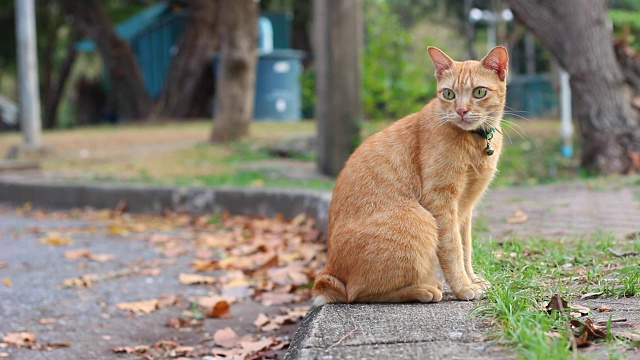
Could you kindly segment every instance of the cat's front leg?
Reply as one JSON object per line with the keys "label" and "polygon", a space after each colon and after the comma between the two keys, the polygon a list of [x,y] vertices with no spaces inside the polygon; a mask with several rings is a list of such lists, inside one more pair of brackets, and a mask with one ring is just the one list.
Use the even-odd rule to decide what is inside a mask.
{"label": "cat's front leg", "polygon": [[455,209],[450,209],[439,214],[433,214],[438,223],[439,243],[437,252],[438,258],[446,280],[456,297],[461,300],[471,300],[481,298],[484,294],[484,287],[478,283],[474,283],[469,277],[465,268],[464,250],[460,230],[460,226]]}
{"label": "cat's front leg", "polygon": [[481,276],[476,274],[473,269],[472,260],[473,247],[472,244],[472,211],[469,211],[462,216],[460,228],[463,250],[465,270],[470,280],[474,283],[481,285],[484,289],[488,289],[490,287],[490,283]]}

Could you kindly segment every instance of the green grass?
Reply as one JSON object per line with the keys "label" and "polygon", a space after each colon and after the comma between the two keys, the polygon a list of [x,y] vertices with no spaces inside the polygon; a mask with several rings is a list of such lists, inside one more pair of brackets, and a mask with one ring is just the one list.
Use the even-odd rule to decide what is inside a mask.
{"label": "green grass", "polygon": [[[640,246],[640,239],[617,241],[609,234],[597,233],[588,238],[556,241],[535,238],[514,240],[501,243],[478,241],[474,256],[478,270],[492,285],[485,299],[479,302],[473,313],[496,324],[490,335],[514,350],[519,359],[562,359],[581,358],[579,354],[572,354],[567,326],[570,315],[554,311],[550,314],[543,310],[542,302],[549,299],[549,295],[557,293],[566,300],[579,299],[580,295],[591,292],[605,292],[601,297],[637,297],[640,293],[640,269],[637,257],[617,258],[610,254],[609,247],[619,251],[636,251]],[[623,358],[623,350],[628,344],[611,336],[604,341],[610,358]]]}

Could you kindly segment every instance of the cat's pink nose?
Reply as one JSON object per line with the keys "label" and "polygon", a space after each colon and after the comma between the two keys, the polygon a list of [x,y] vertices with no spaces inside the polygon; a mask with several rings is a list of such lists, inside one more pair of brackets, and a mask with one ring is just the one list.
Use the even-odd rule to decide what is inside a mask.
{"label": "cat's pink nose", "polygon": [[456,109],[456,111],[459,115],[461,118],[465,116],[464,115],[469,111],[467,109],[463,108],[458,108],[460,109]]}

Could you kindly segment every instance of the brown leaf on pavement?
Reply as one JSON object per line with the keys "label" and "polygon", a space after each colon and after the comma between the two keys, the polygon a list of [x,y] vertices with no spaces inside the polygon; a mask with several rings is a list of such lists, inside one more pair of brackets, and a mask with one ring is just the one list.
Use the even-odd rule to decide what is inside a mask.
{"label": "brown leaf on pavement", "polygon": [[230,305],[227,301],[221,300],[211,307],[208,308],[204,316],[211,318],[230,318],[231,316],[230,309]]}
{"label": "brown leaf on pavement", "polygon": [[260,328],[268,323],[269,323],[269,317],[267,317],[264,313],[260,313],[257,317],[255,321],[253,323],[256,327]]}
{"label": "brown leaf on pavement", "polygon": [[20,331],[22,332],[11,333],[7,333],[3,336],[2,341],[8,345],[20,348],[21,347],[29,347],[35,344],[36,340],[36,337],[34,333],[27,331]]}
{"label": "brown leaf on pavement", "polygon": [[192,264],[194,271],[209,271],[217,269],[220,269],[219,261],[217,260],[213,260],[193,259]]}
{"label": "brown leaf on pavement", "polygon": [[113,352],[118,353],[125,353],[129,354],[132,353],[136,353],[141,354],[147,352],[150,348],[150,346],[144,345],[137,345],[139,346],[134,346],[116,347],[112,349]]}
{"label": "brown leaf on pavement", "polygon": [[256,352],[268,349],[275,342],[275,338],[270,337],[268,338],[256,341],[240,341],[239,343],[242,349],[248,352]]}
{"label": "brown leaf on pavement", "polygon": [[614,309],[609,306],[604,305],[597,308],[598,313],[599,312],[605,312],[614,311],[612,310]]}
{"label": "brown leaf on pavement", "polygon": [[279,305],[287,304],[294,302],[295,298],[295,294],[286,293],[270,292],[262,293],[259,297],[262,304],[266,306]]}
{"label": "brown leaf on pavement", "polygon": [[112,223],[107,226],[108,231],[110,234],[125,237],[129,235],[130,233],[129,229],[128,229],[122,225],[117,223]]}
{"label": "brown leaf on pavement", "polygon": [[151,299],[147,300],[140,301],[119,303],[115,306],[120,310],[129,311],[140,314],[147,314],[152,312],[158,309],[159,299]]}
{"label": "brown leaf on pavement", "polygon": [[107,254],[94,254],[88,249],[77,249],[75,250],[69,250],[64,253],[65,258],[72,260],[83,258],[86,258],[98,262],[105,262],[113,260],[115,257],[115,255]]}
{"label": "brown leaf on pavement", "polygon": [[193,274],[179,273],[179,282],[186,285],[203,284],[216,284],[216,278],[210,276],[206,276],[197,274]]}
{"label": "brown leaf on pavement", "polygon": [[71,237],[67,235],[64,235],[53,232],[49,232],[43,237],[40,240],[41,243],[47,245],[53,245],[60,246],[67,245],[71,244]]}
{"label": "brown leaf on pavement", "polygon": [[65,251],[64,255],[66,259],[70,259],[70,260],[82,258],[87,258],[90,254],[91,253],[89,249],[77,249],[73,250]]}
{"label": "brown leaf on pavement", "polygon": [[10,286],[9,287],[13,285],[13,282],[8,278],[2,278],[2,284],[6,286]]}
{"label": "brown leaf on pavement", "polygon": [[58,320],[54,318],[41,318],[40,320],[39,318],[39,323],[44,325],[49,324],[56,323]]}
{"label": "brown leaf on pavement", "polygon": [[524,223],[528,220],[528,216],[524,211],[517,209],[511,217],[507,218],[507,223],[512,224]]}
{"label": "brown leaf on pavement", "polygon": [[227,327],[214,332],[214,342],[218,345],[224,348],[229,349],[234,348],[238,344],[239,338],[235,331],[229,327]]}

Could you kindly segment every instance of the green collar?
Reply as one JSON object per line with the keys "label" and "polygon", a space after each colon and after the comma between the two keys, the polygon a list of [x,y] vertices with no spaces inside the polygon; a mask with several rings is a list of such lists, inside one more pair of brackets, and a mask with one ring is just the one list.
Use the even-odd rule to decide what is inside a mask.
{"label": "green collar", "polygon": [[491,146],[490,142],[494,135],[495,130],[496,131],[494,127],[490,127],[489,129],[479,128],[468,132],[479,135],[488,141],[487,142],[484,152],[487,156],[489,156],[493,155],[494,151],[494,150]]}
{"label": "green collar", "polygon": [[479,135],[485,139],[487,140],[491,140],[494,136],[495,128],[493,127],[488,128],[490,129],[480,128],[473,130],[471,130],[468,132]]}

